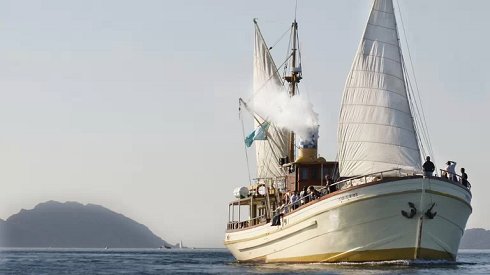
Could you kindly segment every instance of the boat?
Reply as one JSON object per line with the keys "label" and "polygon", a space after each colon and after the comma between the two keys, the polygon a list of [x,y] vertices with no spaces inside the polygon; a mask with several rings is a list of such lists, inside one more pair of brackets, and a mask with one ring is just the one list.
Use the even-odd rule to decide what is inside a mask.
{"label": "boat", "polygon": [[[313,263],[412,260],[422,259],[455,261],[467,221],[472,211],[470,184],[461,176],[441,169],[429,174],[423,175],[422,161],[431,150],[427,143],[427,129],[416,101],[403,56],[395,11],[392,0],[375,0],[344,88],[337,131],[338,153],[333,161],[318,156],[318,125],[309,120],[309,131],[301,133],[281,124],[270,115],[259,112],[253,101],[265,90],[275,89],[293,99],[298,96],[299,83],[303,77],[298,38],[298,24],[295,18],[290,29],[290,45],[286,62],[277,67],[255,19],[254,86],[251,100],[240,100],[240,109],[251,113],[255,129],[249,136],[244,136],[247,146],[255,145],[257,174],[246,186],[235,188],[235,198],[229,204],[229,215],[224,243],[238,262],[283,263]],[[305,113],[296,113],[296,117],[303,117]],[[265,105],[273,105],[273,101],[267,101]],[[286,67],[282,76],[280,68]]]}

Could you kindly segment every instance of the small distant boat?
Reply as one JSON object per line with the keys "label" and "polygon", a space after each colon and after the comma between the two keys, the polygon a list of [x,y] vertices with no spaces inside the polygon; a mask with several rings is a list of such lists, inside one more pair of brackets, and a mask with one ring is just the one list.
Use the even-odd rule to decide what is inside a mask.
{"label": "small distant boat", "polygon": [[[235,194],[237,198],[229,203],[229,217],[224,244],[239,262],[349,262],[424,259],[454,261],[468,218],[472,211],[470,184],[463,185],[460,176],[454,175],[458,180],[442,177],[422,175],[421,132],[424,128],[416,127],[415,112],[400,44],[393,4],[392,0],[375,0],[364,32],[344,89],[338,128],[338,159],[329,161],[317,155],[317,133],[313,133],[310,142],[298,141],[294,132],[279,127],[262,115],[247,108],[247,102],[241,100],[241,106],[253,113],[256,129],[251,142],[255,142],[258,178],[249,186],[236,189]],[[302,76],[297,29],[298,25],[295,18],[291,28],[291,50],[287,60],[288,70],[281,76],[255,20],[254,83],[254,97],[266,85],[285,87],[291,98],[295,96]],[[305,194],[304,203],[288,204],[283,199],[288,192],[298,192],[311,186],[320,194],[314,199]],[[281,206],[282,214],[274,211]],[[340,43],[332,37],[331,43]]]}

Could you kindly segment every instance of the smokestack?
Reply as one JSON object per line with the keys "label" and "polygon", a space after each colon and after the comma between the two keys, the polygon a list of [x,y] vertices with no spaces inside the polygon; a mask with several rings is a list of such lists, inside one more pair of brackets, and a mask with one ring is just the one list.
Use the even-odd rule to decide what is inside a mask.
{"label": "smokestack", "polygon": [[312,129],[311,129],[309,133],[309,137],[307,138],[300,137],[299,147],[296,162],[300,163],[302,162],[306,163],[307,162],[317,162],[318,160],[317,153],[318,131],[318,126],[317,126]]}

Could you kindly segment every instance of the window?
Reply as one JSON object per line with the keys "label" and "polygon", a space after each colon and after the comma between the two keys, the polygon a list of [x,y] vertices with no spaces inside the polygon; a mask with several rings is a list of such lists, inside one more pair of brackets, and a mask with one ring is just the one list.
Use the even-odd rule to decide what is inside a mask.
{"label": "window", "polygon": [[300,176],[299,174],[300,180],[307,180],[309,177],[309,169],[306,167],[301,167],[299,173],[300,171]]}
{"label": "window", "polygon": [[316,166],[312,168],[312,179],[319,180],[321,177],[321,166]]}

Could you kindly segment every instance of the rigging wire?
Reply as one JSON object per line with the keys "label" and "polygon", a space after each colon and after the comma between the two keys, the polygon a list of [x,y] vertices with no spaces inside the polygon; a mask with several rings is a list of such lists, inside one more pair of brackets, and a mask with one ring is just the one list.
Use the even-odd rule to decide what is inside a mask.
{"label": "rigging wire", "polygon": [[[280,138],[280,134],[277,133],[283,130],[277,128],[273,125],[271,125],[266,133],[267,137],[267,143],[270,149],[269,154],[272,154],[274,160],[278,161],[279,159],[277,153],[274,149],[273,145],[277,148],[282,148],[281,144],[286,142],[283,140],[276,141],[272,136],[271,132],[275,132],[274,136]],[[263,118],[258,114],[254,113],[251,109],[248,108],[247,103],[240,98],[239,101],[239,111],[241,111],[242,104],[245,109],[253,118],[256,123],[261,127],[266,120],[267,120]],[[249,178],[251,182],[250,169],[248,166],[249,162],[248,158],[247,151],[246,151],[247,161],[247,166],[249,170]],[[243,139],[245,139],[245,132],[242,118],[242,125]],[[260,150],[258,148],[260,140],[255,142],[256,150]],[[266,167],[268,171],[274,173],[270,168]],[[270,159],[270,155],[266,155],[266,159]],[[279,172],[284,175],[284,171],[280,170]],[[257,163],[257,166],[263,165],[261,163]],[[282,152],[278,152],[282,155],[285,154]],[[259,146],[265,146],[263,143]],[[245,151],[247,149],[245,146]],[[261,175],[256,175],[259,176]]]}
{"label": "rigging wire", "polygon": [[274,48],[285,36],[287,34],[290,32],[290,28],[288,26],[288,28],[279,38],[273,45],[268,48],[270,50]]}
{"label": "rigging wire", "polygon": [[278,73],[281,68],[287,64],[287,63],[292,56],[292,54],[290,54],[290,55],[280,66],[276,68],[276,71],[272,74],[271,75],[264,83],[260,88],[256,90],[248,100],[246,100],[246,103],[248,103],[253,100],[255,96],[265,88],[265,87],[272,79],[275,75],[277,73]]}
{"label": "rigging wire", "polygon": [[[413,77],[415,86],[415,90],[416,94],[414,93],[413,88],[410,81],[408,79],[409,87],[411,88],[414,98],[417,111],[421,125],[421,133],[424,137],[427,146],[428,152],[431,156],[435,159],[432,146],[430,139],[429,129],[428,129],[426,121],[425,114],[422,104],[419,87],[418,88],[418,83],[416,78],[415,71],[411,55],[410,47],[409,46],[405,28],[403,18],[401,12],[400,6],[398,0],[397,2],[398,12],[400,16],[400,20],[402,27],[403,32],[408,55],[410,63],[411,70]],[[407,75],[408,77],[408,72]]]}
{"label": "rigging wire", "polygon": [[[279,73],[280,70],[287,65],[287,63],[292,56],[290,53],[288,57],[287,55],[286,58],[284,62],[278,67],[276,66],[274,61],[269,51],[269,56],[274,65],[276,69],[270,76],[263,84],[262,86],[255,91],[254,92],[251,97],[246,100],[247,103],[253,100],[256,95],[261,91],[262,91],[267,84],[277,75],[280,76]],[[256,30],[260,36],[261,39],[267,48],[268,48],[264,38],[258,26],[256,21],[254,21],[256,25]],[[279,77],[278,78],[282,85],[284,85],[284,83],[283,78]],[[288,31],[290,31],[290,28],[288,28]]]}
{"label": "rigging wire", "polygon": [[292,41],[293,29],[292,31],[293,26],[292,25],[289,29],[291,33],[290,37],[289,35],[288,47],[287,49],[285,61],[282,65],[284,66],[283,75],[282,74],[283,80],[287,73],[288,63],[289,59],[293,57],[293,52],[292,54],[291,47]]}
{"label": "rigging wire", "polygon": [[[406,67],[406,66],[403,55],[401,55],[401,62],[403,74],[405,75],[404,84],[407,90],[408,102],[412,111],[418,113],[419,111],[417,107],[414,102],[416,101],[413,98],[413,94],[410,82],[408,78],[408,73]],[[423,134],[422,131],[424,129],[420,129],[420,126],[422,123],[419,118],[419,116],[414,116],[412,118],[414,122],[413,124],[415,132],[418,133]],[[417,142],[422,152],[419,152],[423,155],[424,155],[428,154],[425,148],[423,140],[425,136],[423,135],[421,136],[417,134]]]}
{"label": "rigging wire", "polygon": [[[249,183],[252,184],[250,168],[248,153],[246,146],[244,142],[244,149],[246,158],[247,168]],[[245,140],[246,136],[245,135],[245,131],[243,118],[241,114],[241,101],[239,101],[239,118],[241,122],[242,128],[242,133],[243,139],[241,140]]]}
{"label": "rigging wire", "polygon": [[[434,163],[436,163],[431,144],[430,139],[429,132],[427,126],[424,109],[423,108],[417,81],[414,68],[413,62],[411,57],[411,53],[401,12],[400,6],[398,1],[396,1],[398,9],[398,14],[399,14],[405,42],[410,63],[411,71],[414,79],[415,85],[415,92],[412,86],[405,62],[403,55],[401,55],[402,68],[406,76],[406,85],[408,89],[407,95],[412,97],[412,100],[410,100],[411,109],[413,110],[413,105],[415,105],[415,110],[417,115],[417,119],[418,123],[414,123],[417,132],[418,127],[418,132],[422,134],[422,138],[417,135],[421,149],[426,153],[422,139],[424,139],[426,143],[428,151],[428,155],[432,156]],[[434,205],[433,204],[433,197],[431,193],[429,193],[430,204]],[[428,189],[431,190],[431,181],[432,180],[428,179]],[[421,195],[423,197],[423,191]],[[423,189],[423,182],[422,187]],[[401,47],[400,50],[401,53]]]}

